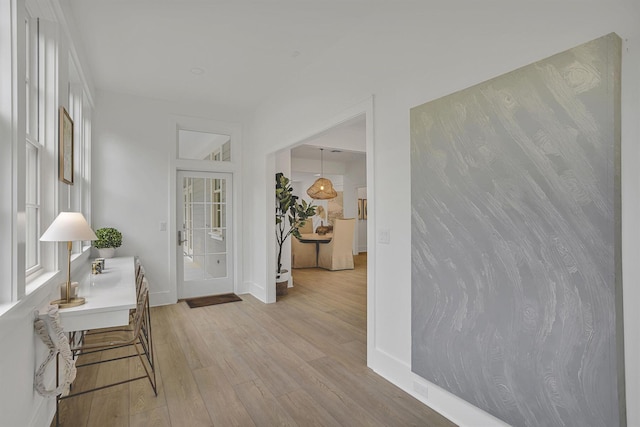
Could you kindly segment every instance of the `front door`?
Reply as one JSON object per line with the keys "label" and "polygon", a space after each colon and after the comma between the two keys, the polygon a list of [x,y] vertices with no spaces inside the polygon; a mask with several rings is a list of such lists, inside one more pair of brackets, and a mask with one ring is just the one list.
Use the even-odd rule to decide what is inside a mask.
{"label": "front door", "polygon": [[177,198],[178,203],[177,216],[177,226],[178,234],[177,245],[178,299],[209,295],[214,295],[234,292],[232,248],[232,216],[231,211],[232,175],[227,173],[178,171]]}

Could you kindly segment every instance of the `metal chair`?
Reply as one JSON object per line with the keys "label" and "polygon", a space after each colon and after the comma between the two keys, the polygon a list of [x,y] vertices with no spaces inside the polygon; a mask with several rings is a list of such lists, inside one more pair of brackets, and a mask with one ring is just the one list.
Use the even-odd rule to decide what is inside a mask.
{"label": "metal chair", "polygon": [[85,337],[82,344],[70,348],[74,355],[78,357],[98,352],[102,353],[112,350],[130,347],[134,348],[136,352],[131,352],[127,355],[107,358],[103,354],[99,361],[84,363],[75,365],[79,369],[88,366],[130,358],[137,357],[144,368],[145,374],[132,378],[108,384],[98,386],[88,390],[81,391],[58,397],[57,404],[62,400],[111,387],[142,379],[147,378],[156,396],[157,396],[157,388],[154,357],[149,308],[149,288],[147,280],[143,278],[141,284],[135,311],[129,326],[121,329],[96,330],[94,334]]}

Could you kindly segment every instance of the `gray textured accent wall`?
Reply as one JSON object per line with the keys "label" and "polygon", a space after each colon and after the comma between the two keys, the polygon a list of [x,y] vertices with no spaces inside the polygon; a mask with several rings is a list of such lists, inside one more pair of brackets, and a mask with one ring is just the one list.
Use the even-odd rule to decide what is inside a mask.
{"label": "gray textured accent wall", "polygon": [[514,426],[626,426],[623,370],[620,243],[620,86],[621,40],[612,34],[456,93],[411,109],[412,275],[412,371]]}

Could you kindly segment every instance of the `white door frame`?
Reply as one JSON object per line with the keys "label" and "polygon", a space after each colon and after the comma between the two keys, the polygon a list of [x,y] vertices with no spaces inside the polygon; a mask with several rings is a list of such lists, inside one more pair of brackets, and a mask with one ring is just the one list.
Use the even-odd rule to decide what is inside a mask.
{"label": "white door frame", "polygon": [[[175,149],[174,154],[168,161],[168,182],[169,202],[167,208],[168,225],[167,252],[168,263],[167,270],[170,286],[166,291],[157,292],[152,295],[152,305],[164,305],[177,303],[177,275],[176,252],[175,247],[177,236],[176,218],[177,170],[219,172],[227,172],[232,174],[234,186],[232,197],[233,209],[233,221],[235,225],[233,233],[234,283],[234,293],[239,294],[244,293],[239,284],[243,283],[241,259],[242,247],[242,199],[240,193],[242,186],[242,179],[240,175],[242,137],[240,123],[225,122],[185,116],[171,115],[168,120],[167,137],[167,143]],[[178,159],[178,130],[189,130],[231,135],[231,162],[219,162]]]}
{"label": "white door frame", "polygon": [[[177,174],[176,193],[176,226],[179,236],[176,240],[176,247],[177,291],[179,299],[235,292],[234,279],[234,272],[233,231],[235,227],[233,220],[233,175],[229,173],[193,171],[185,171],[179,170]],[[190,244],[193,240],[193,236],[184,236],[183,224],[189,220],[184,218],[184,197],[182,180],[188,177],[210,179],[221,179],[226,181],[225,190],[224,215],[225,221],[224,225],[225,233],[214,240],[213,233],[211,238],[205,237],[204,243],[205,247],[209,244],[220,244],[217,240],[224,242],[226,256],[225,277],[184,281],[184,269],[185,259],[179,239],[188,240]],[[204,227],[215,227],[213,216],[206,213],[206,206],[203,199]],[[202,260],[204,266],[209,264]],[[211,223],[207,223],[208,218]]]}
{"label": "white door frame", "polygon": [[261,295],[268,304],[276,301],[275,288],[275,280],[276,264],[275,221],[273,220],[274,178],[276,171],[276,153],[283,149],[292,147],[340,124],[361,115],[365,114],[366,138],[366,171],[368,210],[367,231],[367,249],[368,253],[367,274],[367,362],[368,366],[375,355],[375,312],[374,308],[376,289],[374,268],[376,257],[375,232],[376,228],[375,177],[374,117],[374,116],[374,95],[338,114],[304,135],[289,139],[265,156],[265,180],[266,204],[264,210],[267,216],[267,224],[273,224],[265,229],[267,246],[265,250],[267,257],[267,270],[265,280],[265,295]]}

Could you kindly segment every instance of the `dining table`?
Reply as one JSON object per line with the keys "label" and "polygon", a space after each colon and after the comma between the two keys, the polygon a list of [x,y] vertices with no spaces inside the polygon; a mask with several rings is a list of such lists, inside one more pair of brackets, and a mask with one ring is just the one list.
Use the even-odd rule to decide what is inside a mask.
{"label": "dining table", "polygon": [[325,243],[323,244],[329,243],[332,239],[333,233],[320,234],[318,233],[301,233],[300,236],[299,241],[303,243],[315,243],[316,247],[316,267],[318,263],[319,249],[319,245]]}

